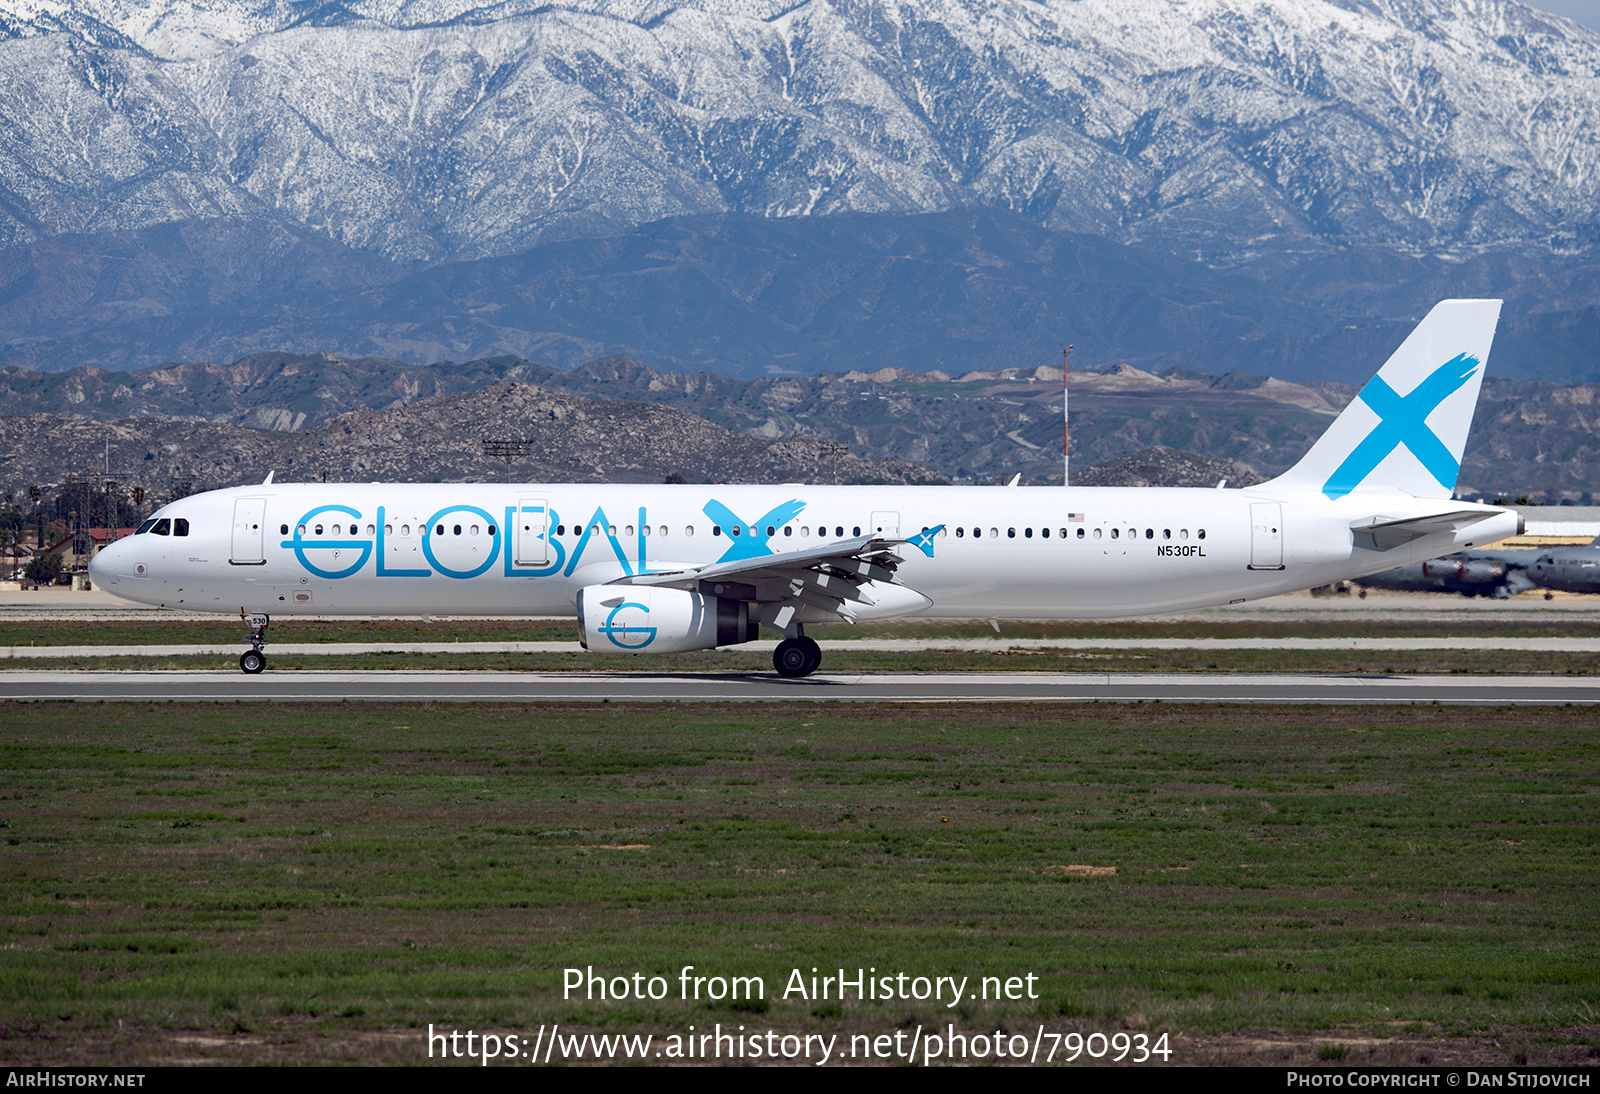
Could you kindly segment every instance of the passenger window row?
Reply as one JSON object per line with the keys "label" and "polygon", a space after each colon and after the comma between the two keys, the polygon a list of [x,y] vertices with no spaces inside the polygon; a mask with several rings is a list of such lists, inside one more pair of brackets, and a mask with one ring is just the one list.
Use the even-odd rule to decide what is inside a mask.
{"label": "passenger window row", "polygon": [[[1076,530],[1075,538],[1079,540],[1090,538],[1098,540],[1107,535],[1114,540],[1140,538],[1140,529],[1132,527],[1125,528],[1112,527],[1107,530],[1097,527],[1091,530],[1080,527]],[[998,527],[991,527],[986,531],[980,527],[964,528],[959,526],[955,531],[956,538],[965,538],[969,533],[972,538],[1001,538],[1002,532]],[[1173,529],[1165,528],[1159,531],[1159,539],[1169,541],[1175,538]],[[1158,531],[1153,528],[1145,528],[1142,537],[1150,541],[1158,538]],[[1014,539],[1019,538],[1019,528],[1009,526],[1004,533],[1005,538]],[[1020,530],[1021,538],[1030,539],[1035,537],[1035,528],[1025,527]],[[1177,531],[1176,538],[1181,541],[1190,539],[1190,529],[1184,528]],[[1046,527],[1038,529],[1039,538],[1050,539],[1053,531]],[[1060,527],[1055,534],[1058,539],[1069,539],[1069,530]],[[1203,540],[1207,537],[1204,529],[1199,529],[1195,534],[1197,539]]]}
{"label": "passenger window row", "polygon": [[[135,534],[146,534],[188,536],[190,523],[184,518],[171,519],[147,520]],[[1078,527],[1074,535],[1077,540],[1109,538],[1115,540],[1140,538],[1141,530],[1135,527],[1113,527],[1107,529]],[[297,526],[297,535],[333,536],[362,534],[359,525],[352,524]],[[439,523],[433,530],[434,535],[476,536],[483,532],[490,536],[497,535],[497,527],[492,524],[481,530],[478,524],[447,526]],[[1029,527],[1020,528],[1020,538],[1067,539],[1072,535],[1067,528]],[[954,528],[956,538],[1002,538],[1001,528],[992,526],[986,530],[980,526]],[[714,537],[739,537],[746,532],[745,527],[712,525],[711,532]],[[1190,530],[1164,528],[1159,531],[1159,539],[1186,541],[1190,538]],[[557,524],[555,535],[577,538],[585,534],[585,526]],[[669,536],[669,526],[661,525],[654,529],[648,525],[637,529],[641,535]],[[1158,530],[1147,526],[1142,533],[1144,540],[1158,539]],[[413,530],[411,524],[401,524],[398,533],[403,538],[411,536]],[[846,526],[833,526],[832,534],[836,539],[846,536]],[[815,533],[819,538],[829,536],[829,525],[816,526]],[[1007,527],[1004,538],[1019,539],[1019,528]],[[798,535],[805,538],[813,535],[811,525],[798,527]],[[622,527],[621,535],[633,537],[636,527],[630,524]],[[783,536],[793,536],[797,530],[792,524],[782,527]],[[862,526],[851,526],[848,531],[853,538],[862,535]],[[765,531],[769,538],[778,534],[777,526],[767,525]],[[391,523],[384,526],[385,535],[394,535],[397,527]],[[588,526],[588,534],[599,535],[602,530],[600,525]],[[618,535],[618,526],[613,524],[605,527],[606,534]],[[695,534],[695,526],[685,526],[683,535],[691,537]],[[1202,528],[1193,533],[1196,539],[1204,540],[1207,532]],[[369,536],[375,534],[375,525],[367,524],[364,533]],[[418,535],[428,534],[427,526],[418,526]],[[288,535],[289,525],[280,525],[280,533]],[[750,526],[749,534],[758,534],[760,526]],[[950,535],[948,529],[940,529],[940,538]],[[920,531],[929,532],[925,525]]]}
{"label": "passenger window row", "polygon": [[[144,522],[134,533],[184,537],[190,535],[190,522],[184,518],[153,518]],[[1106,536],[1113,540],[1140,538],[1140,528],[1115,526],[1108,528],[1076,529],[1075,538],[1098,540]],[[297,525],[297,535],[303,538],[309,533],[315,536],[359,535],[362,531],[357,523],[327,525]],[[481,530],[479,525],[439,524],[433,530],[434,535],[476,536],[483,532],[490,536],[497,535],[497,527],[492,524]],[[955,528],[956,538],[1002,538],[1000,527]],[[1159,531],[1159,539],[1188,541],[1191,530],[1164,528]],[[583,525],[558,524],[555,529],[556,536],[582,537],[585,530]],[[739,538],[746,530],[741,526],[729,526],[725,534]],[[1034,539],[1036,531],[1032,526],[1020,529],[1021,538]],[[1158,530],[1148,527],[1143,530],[1143,539],[1158,539]],[[403,539],[412,535],[412,525],[401,524],[398,532]],[[1009,526],[1003,535],[1009,539],[1019,538],[1019,528]],[[842,539],[847,532],[845,526],[833,526],[833,537]],[[812,536],[811,525],[799,526],[798,533],[802,538]],[[1054,531],[1055,538],[1069,539],[1069,529],[1062,527]],[[1038,538],[1052,538],[1052,528],[1037,528]],[[824,524],[815,529],[817,537],[828,537],[830,528]],[[636,532],[632,524],[623,526],[622,535],[632,537]],[[662,537],[669,535],[668,525],[660,525],[654,533]],[[712,525],[713,537],[721,537],[725,531],[721,525]],[[796,530],[792,524],[782,528],[783,536],[792,536]],[[858,538],[862,533],[861,526],[850,526],[850,535]],[[769,525],[764,529],[769,538],[777,535],[777,527]],[[395,535],[395,524],[385,524],[385,535]],[[607,525],[606,534],[618,535],[618,525]],[[593,524],[588,530],[591,535],[601,534],[601,526]],[[1207,532],[1202,528],[1194,533],[1196,539],[1204,541]],[[638,531],[647,537],[652,534],[652,526],[644,526]],[[692,537],[696,529],[692,525],[684,527],[684,535]],[[375,525],[367,524],[364,533],[369,536],[375,534]],[[287,536],[290,526],[282,524],[279,532]],[[427,534],[426,526],[418,526],[418,535]],[[751,525],[749,534],[757,534],[760,528]],[[939,533],[941,537],[949,535],[946,528]]]}
{"label": "passenger window row", "polygon": [[[739,537],[746,534],[757,535],[763,531],[761,526],[731,526],[711,525],[712,537]],[[578,538],[585,534],[585,525],[558,524],[555,529],[555,536]],[[811,537],[814,531],[810,525],[799,526],[787,525],[781,527],[781,534],[786,537]],[[640,535],[666,537],[670,531],[668,525],[644,526],[638,529]],[[628,524],[621,527],[621,534],[630,538],[636,533],[635,525]],[[774,537],[780,534],[780,527],[768,524],[764,529],[766,536]],[[831,535],[836,538],[843,538],[847,532],[846,526],[834,526]],[[815,534],[818,538],[830,536],[829,526],[816,526]],[[853,538],[862,535],[862,526],[852,526],[847,530]],[[684,526],[682,535],[692,537],[696,531],[695,525]],[[597,535],[603,531],[599,524],[587,527],[588,534]],[[619,527],[613,524],[605,527],[604,531],[611,535],[619,534]]]}
{"label": "passenger window row", "polygon": [[[326,526],[321,524],[296,526],[296,534],[302,538],[308,535],[321,536],[359,535],[363,533],[359,525],[352,523],[347,525],[337,524]],[[485,529],[476,524],[465,526],[457,524],[448,527],[440,523],[434,530],[434,535],[477,536],[483,533],[492,536],[497,535],[497,526],[491,524]],[[398,527],[401,538],[411,537],[412,525],[403,524]],[[396,534],[396,526],[386,522],[383,534],[391,536]],[[374,524],[366,524],[364,535],[371,536],[377,531]],[[420,535],[427,534],[427,526],[419,526],[416,531]],[[280,526],[281,534],[287,535],[290,527],[285,524]]]}

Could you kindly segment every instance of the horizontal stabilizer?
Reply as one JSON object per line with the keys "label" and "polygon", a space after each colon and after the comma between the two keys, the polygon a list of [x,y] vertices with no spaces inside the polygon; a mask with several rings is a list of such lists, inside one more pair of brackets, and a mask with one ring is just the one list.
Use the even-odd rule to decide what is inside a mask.
{"label": "horizontal stabilizer", "polygon": [[1394,519],[1378,516],[1352,523],[1351,528],[1357,539],[1357,545],[1370,550],[1386,551],[1404,545],[1424,536],[1453,532],[1481,521],[1499,516],[1499,511],[1487,511],[1483,509],[1456,510],[1423,516]]}

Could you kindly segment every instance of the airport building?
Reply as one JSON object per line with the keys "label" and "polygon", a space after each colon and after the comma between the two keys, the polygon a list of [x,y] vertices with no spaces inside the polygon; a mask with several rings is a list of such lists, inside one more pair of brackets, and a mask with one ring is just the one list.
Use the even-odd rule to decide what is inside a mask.
{"label": "airport building", "polygon": [[1505,549],[1588,545],[1600,536],[1600,506],[1510,506],[1524,518],[1525,526],[1523,534],[1499,542],[1495,547]]}

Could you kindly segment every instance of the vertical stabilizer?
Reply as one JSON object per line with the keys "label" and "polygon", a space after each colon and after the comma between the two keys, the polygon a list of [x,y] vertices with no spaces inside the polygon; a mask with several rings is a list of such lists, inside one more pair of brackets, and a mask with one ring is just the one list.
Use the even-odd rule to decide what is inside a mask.
{"label": "vertical stabilizer", "polygon": [[1426,498],[1452,497],[1501,306],[1499,300],[1449,300],[1437,304],[1299,463],[1267,486],[1298,491],[1319,492],[1330,499],[1366,492],[1403,493]]}

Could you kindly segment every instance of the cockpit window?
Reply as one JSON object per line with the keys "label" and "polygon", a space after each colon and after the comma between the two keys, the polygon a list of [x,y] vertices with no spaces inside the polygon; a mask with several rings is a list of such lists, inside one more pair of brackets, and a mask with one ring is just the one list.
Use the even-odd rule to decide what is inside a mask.
{"label": "cockpit window", "polygon": [[157,522],[155,518],[151,518],[142,523],[136,531],[136,535],[149,533],[153,527]]}
{"label": "cockpit window", "polygon": [[173,525],[173,535],[181,537],[185,537],[189,535],[189,521],[184,518],[175,518]]}
{"label": "cockpit window", "polygon": [[155,522],[154,526],[150,530],[152,534],[163,536],[170,535],[171,527],[171,521],[167,518],[161,518]]}

